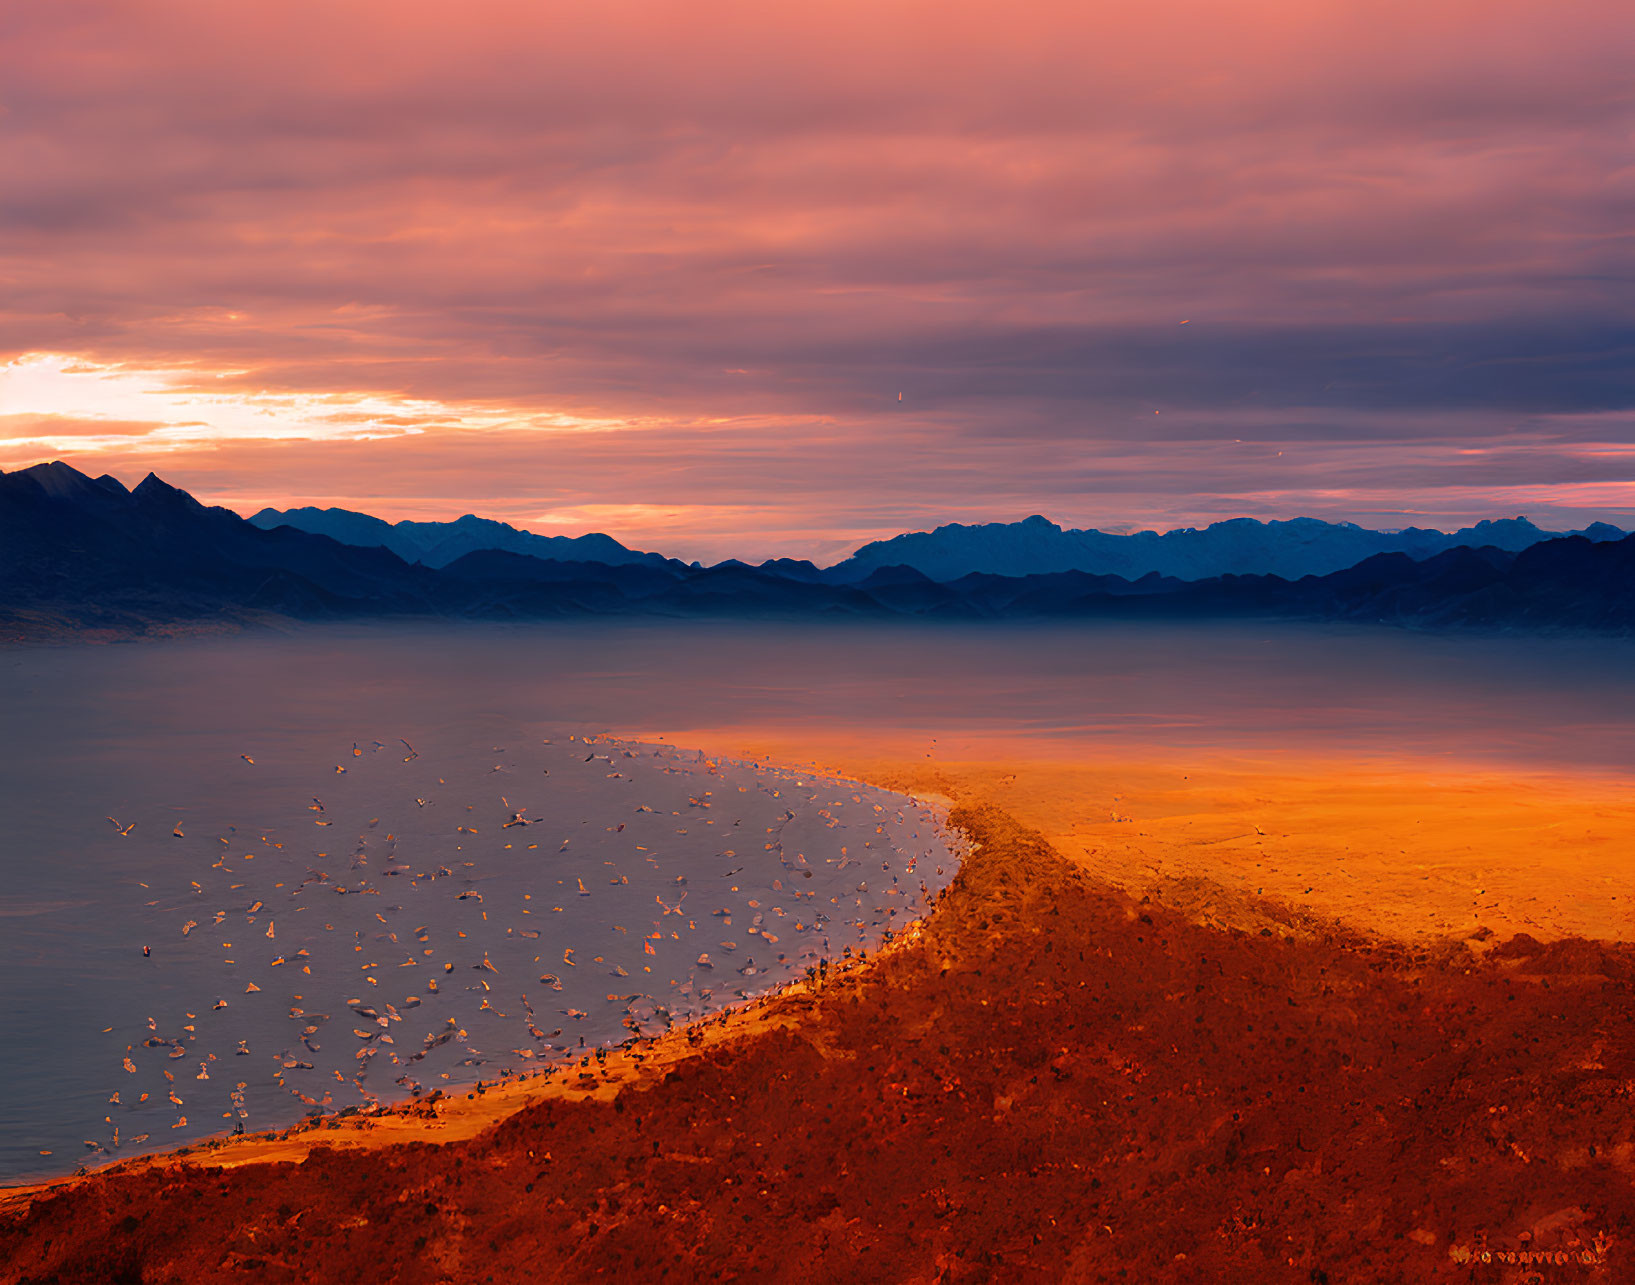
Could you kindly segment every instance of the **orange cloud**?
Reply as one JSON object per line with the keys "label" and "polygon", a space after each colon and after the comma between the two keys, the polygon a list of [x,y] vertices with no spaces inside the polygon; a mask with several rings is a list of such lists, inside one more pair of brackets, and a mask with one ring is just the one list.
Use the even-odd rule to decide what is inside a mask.
{"label": "orange cloud", "polygon": [[[1319,501],[1303,469],[1361,471],[1357,494],[1422,502],[1414,471],[1447,442],[1498,439],[1512,472],[1547,458],[1568,484],[1621,495],[1635,394],[1627,149],[1635,33],[1622,0],[1289,3],[1276,0],[1159,0],[1154,4],[835,1],[816,6],[622,0],[579,8],[486,0],[473,4],[67,0],[18,13],[1,55],[0,359],[50,354],[152,384],[149,416],[69,394],[50,404],[0,404],[10,464],[80,449],[119,464],[153,459],[222,493],[296,500],[323,492],[402,511],[448,503],[503,514],[687,507],[699,547],[745,536],[830,541],[911,515],[1179,515]],[[1241,466],[1234,444],[1293,435],[1310,448]],[[1555,425],[1595,418],[1611,426],[1579,436],[1611,453],[1560,451]],[[589,426],[615,435],[598,447],[556,438]],[[1514,498],[1489,457],[1493,505]]]}

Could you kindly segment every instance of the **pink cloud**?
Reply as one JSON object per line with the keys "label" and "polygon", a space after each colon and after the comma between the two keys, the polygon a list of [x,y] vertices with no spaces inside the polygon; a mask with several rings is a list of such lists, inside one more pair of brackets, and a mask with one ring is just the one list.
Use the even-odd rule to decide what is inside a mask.
{"label": "pink cloud", "polygon": [[[1,56],[0,355],[48,350],[154,369],[194,368],[212,390],[426,399],[524,419],[563,413],[634,425],[604,444],[476,435],[434,421],[414,441],[347,442],[339,418],[301,442],[253,445],[222,437],[153,453],[165,475],[275,502],[319,495],[405,515],[421,503],[521,516],[535,506],[691,505],[687,540],[829,541],[903,520],[1041,510],[1072,521],[1319,503],[1310,474],[1331,469],[1373,505],[1422,503],[1416,470],[1507,504],[1515,475],[1548,459],[1560,485],[1622,485],[1624,457],[1559,450],[1549,417],[1612,416],[1594,441],[1633,441],[1629,227],[1635,193],[1627,158],[1635,27],[1615,0],[1309,4],[1192,0],[1142,5],[611,3],[574,9],[528,4],[64,3],[19,12]],[[1500,439],[1507,454],[1461,472],[1435,453],[1455,439]],[[1234,439],[1284,441],[1304,444],[1244,468]],[[543,491],[515,480],[536,460],[566,472]],[[665,477],[689,479],[685,496],[663,496]]]}
{"label": "pink cloud", "polygon": [[[700,423],[544,438],[530,432],[495,432],[369,441],[228,442],[200,452],[145,449],[139,439],[123,449],[69,458],[81,468],[135,481],[150,468],[208,501],[251,513],[265,506],[347,506],[387,517],[444,520],[473,511],[550,535],[605,530],[630,545],[688,558],[796,556],[831,562],[868,540],[951,521],[1010,521],[1041,511],[1067,526],[1165,529],[1243,515],[1266,518],[1304,514],[1381,526],[1453,526],[1520,512],[1562,529],[1604,519],[1635,527],[1635,450],[1586,439],[1541,441],[1534,425],[1478,449],[1461,436],[1399,444],[1386,453],[1367,443],[1303,436],[1293,423],[1275,435],[1229,438],[1242,424],[1192,425],[1183,450],[1169,437],[1070,445],[1039,437],[997,441],[986,433],[948,434],[939,423],[905,420],[887,439],[869,421]],[[1582,427],[1605,435],[1605,422]]]}

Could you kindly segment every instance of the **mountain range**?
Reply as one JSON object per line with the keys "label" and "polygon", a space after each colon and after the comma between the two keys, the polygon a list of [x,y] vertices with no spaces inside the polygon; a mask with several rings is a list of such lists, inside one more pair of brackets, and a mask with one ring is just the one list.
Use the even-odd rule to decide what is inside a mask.
{"label": "mountain range", "polygon": [[[1379,553],[1401,553],[1420,560],[1456,547],[1492,547],[1514,552],[1560,535],[1577,534],[1596,542],[1621,539],[1626,532],[1602,522],[1578,532],[1548,532],[1522,517],[1485,522],[1450,533],[1421,528],[1381,531],[1305,517],[1265,522],[1243,517],[1203,527],[1127,534],[1065,529],[1037,514],[1016,523],[951,524],[868,543],[838,564],[822,569],[802,560],[780,559],[760,564],[777,574],[814,583],[858,584],[883,567],[909,566],[932,580],[945,583],[973,573],[1015,577],[1071,571],[1136,579],[1149,574],[1190,581],[1229,575],[1269,574],[1291,579],[1341,570]],[[664,565],[661,554],[633,552],[609,536],[543,537],[500,522],[468,515],[451,522],[387,521],[339,508],[264,509],[248,520],[267,530],[286,525],[357,546],[388,548],[408,562],[443,568],[471,551],[499,550],[564,561]]]}
{"label": "mountain range", "polygon": [[[1066,531],[1040,518],[1009,525],[943,528],[870,545],[831,569],[787,558],[752,566],[732,560],[710,567],[632,551],[605,536],[545,538],[479,519],[395,525],[339,510],[295,510],[301,521],[322,521],[368,547],[309,530],[270,510],[249,521],[228,509],[209,507],[151,474],[131,490],[110,476],[92,478],[59,461],[0,475],[0,621],[12,638],[97,629],[128,635],[189,622],[408,617],[522,619],[608,614],[985,619],[1211,619],[1240,617],[1367,621],[1415,627],[1556,628],[1635,631],[1635,539],[1607,526],[1555,537],[1520,519],[1482,524],[1455,535],[1482,543],[1450,544],[1443,532],[1381,533],[1301,518],[1287,523],[1218,523],[1204,531],[1123,537]],[[1068,567],[1014,574],[967,568],[974,557],[1014,569],[1086,544],[1089,536],[1134,542],[1109,547],[1180,559],[1166,564],[1193,572],[1251,548],[1273,549],[1265,556],[1334,558],[1345,541],[1411,537],[1412,550],[1372,551],[1349,566],[1293,577],[1261,571],[1185,577],[1151,568],[1136,576]],[[894,550],[931,567],[893,560]]]}
{"label": "mountain range", "polygon": [[247,519],[255,526],[269,530],[285,525],[359,547],[386,547],[406,562],[441,568],[469,553],[484,550],[502,550],[544,559],[621,565],[635,563],[663,565],[667,560],[658,554],[634,552],[606,534],[593,533],[578,537],[546,537],[527,532],[498,521],[467,515],[450,522],[400,521],[394,524],[373,516],[343,509],[306,507],[284,510],[265,508]]}
{"label": "mountain range", "polygon": [[1221,521],[1204,528],[1125,534],[1066,529],[1037,514],[1020,522],[971,525],[953,524],[866,544],[836,569],[852,580],[880,566],[909,565],[935,580],[948,581],[973,572],[1012,576],[1079,570],[1136,579],[1152,573],[1189,581],[1228,575],[1272,574],[1290,580],[1342,570],[1376,554],[1399,553],[1421,560],[1457,547],[1492,547],[1515,552],[1561,534],[1579,534],[1595,542],[1622,539],[1625,531],[1599,522],[1580,532],[1555,533],[1542,530],[1523,517],[1484,522],[1451,533],[1419,528],[1386,532],[1306,517],[1265,522],[1245,517]]}

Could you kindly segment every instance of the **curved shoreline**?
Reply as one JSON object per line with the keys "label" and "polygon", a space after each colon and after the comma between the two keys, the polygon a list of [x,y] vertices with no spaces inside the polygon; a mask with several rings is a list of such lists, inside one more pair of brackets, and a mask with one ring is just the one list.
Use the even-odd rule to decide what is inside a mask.
{"label": "curved shoreline", "polygon": [[[365,1121],[262,1141],[267,1150],[145,1157],[0,1203],[0,1244],[64,1281],[104,1279],[123,1263],[152,1280],[233,1279],[254,1262],[265,1279],[460,1280],[481,1269],[565,1280],[696,1262],[747,1275],[796,1234],[816,1274],[911,1280],[1134,1274],[1155,1281],[1235,1278],[1249,1270],[1269,1281],[1439,1279],[1474,1248],[1601,1254],[1588,1279],[1614,1279],[1629,1262],[1617,1229],[1635,1224],[1635,1115],[1624,1087],[1635,1079],[1635,950],[1583,939],[1393,942],[1317,918],[1286,926],[1204,921],[1196,907],[1114,887],[993,804],[959,800],[951,818],[981,843],[920,930],[816,988],[797,985],[725,1020],[670,1033],[591,1082],[523,1082],[452,1101],[437,1120]],[[186,1193],[218,1201],[229,1232],[207,1239],[175,1220]],[[737,1220],[737,1188],[755,1177],[755,1223]],[[1251,913],[1253,897],[1221,894]]]}
{"label": "curved shoreline", "polygon": [[[664,1033],[607,1049],[603,1060],[592,1055],[568,1059],[534,1072],[457,1085],[436,1094],[364,1110],[310,1117],[285,1128],[233,1134],[224,1131],[193,1143],[119,1159],[58,1178],[0,1186],[0,1217],[43,1196],[104,1178],[165,1171],[175,1166],[225,1170],[258,1163],[301,1162],[316,1149],[367,1150],[408,1142],[443,1144],[468,1140],[527,1107],[543,1101],[610,1101],[624,1090],[644,1086],[686,1058],[795,1024],[817,988],[805,981],[796,981]],[[870,956],[863,955],[829,969],[835,978],[919,937],[921,920]]]}
{"label": "curved shoreline", "polygon": [[[0,1183],[0,1216],[14,1206],[104,1175],[159,1170],[176,1163],[211,1168],[229,1168],[265,1161],[301,1160],[316,1146],[369,1149],[397,1142],[449,1142],[467,1139],[529,1105],[544,1100],[604,1100],[698,1050],[788,1023],[788,1017],[761,1019],[762,1010],[775,1000],[812,993],[812,984],[797,977],[657,1035],[640,1037],[548,1062],[529,1072],[507,1072],[494,1081],[477,1079],[449,1084],[428,1095],[382,1101],[377,1105],[311,1114],[285,1126],[234,1134],[224,1129],[176,1146],[81,1165],[72,1173]],[[896,795],[905,806],[929,812],[938,835],[948,834],[949,799],[886,789],[855,776],[760,759],[698,751],[700,757],[779,775],[802,785],[809,780]],[[651,741],[597,732],[596,744],[690,752],[662,738]],[[922,920],[917,918],[888,931],[876,954],[918,933]],[[849,948],[827,963],[831,975],[846,972],[868,957]],[[958,834],[948,836],[952,857],[959,862]],[[591,1073],[574,1074],[589,1065]]]}
{"label": "curved shoreline", "polygon": [[1542,941],[1569,938],[1611,942],[1635,942],[1635,870],[1622,856],[1635,850],[1635,782],[1628,774],[1512,769],[1421,760],[1268,759],[1136,744],[1117,752],[1068,746],[1052,757],[1015,738],[975,738],[952,754],[933,744],[934,756],[914,753],[908,744],[860,747],[849,737],[790,739],[773,734],[745,745],[783,760],[862,777],[883,788],[997,807],[1038,832],[1067,860],[1117,888],[1193,908],[1202,922],[1289,931],[1304,923],[1319,934],[1330,922],[1371,938],[1430,946],[1465,940],[1474,948],[1524,932]]}
{"label": "curved shoreline", "polygon": [[[764,945],[766,955],[761,953],[762,943],[752,935],[762,931],[753,925],[747,927],[750,938],[739,938],[761,958],[761,964],[748,970],[756,976],[733,976],[728,972],[721,954],[717,954],[714,967],[727,974],[726,979],[730,986],[714,980],[716,974],[704,971],[712,966],[702,961],[698,971],[689,976],[688,972],[682,971],[677,975],[688,984],[677,993],[673,977],[669,990],[660,989],[662,977],[656,976],[644,982],[638,964],[642,962],[638,952],[636,963],[627,955],[623,961],[636,976],[636,980],[653,993],[663,1005],[661,1020],[646,1021],[647,1032],[661,1031],[673,1012],[677,1022],[692,1019],[696,1013],[706,1020],[721,1012],[739,1008],[799,979],[808,963],[815,963],[816,957],[832,948],[837,960],[843,948],[849,954],[862,946],[872,950],[878,948],[883,933],[887,937],[901,930],[891,926],[909,921],[904,917],[924,912],[925,897],[934,894],[945,881],[940,871],[946,867],[958,868],[958,842],[946,834],[946,802],[919,800],[903,793],[882,790],[867,782],[848,777],[765,761],[753,761],[729,755],[712,754],[707,751],[665,741],[643,741],[607,732],[582,733],[585,745],[595,744],[597,753],[635,752],[644,756],[650,753],[662,756],[663,771],[670,772],[680,765],[702,776],[706,770],[712,774],[698,789],[711,785],[722,788],[713,778],[723,772],[739,769],[750,774],[775,795],[780,787],[787,797],[792,786],[801,788],[803,798],[806,791],[813,792],[814,800],[810,806],[820,811],[835,804],[823,795],[825,791],[837,798],[862,791],[864,795],[863,811],[867,811],[869,805],[874,805],[880,823],[887,827],[887,836],[883,841],[872,835],[867,836],[870,841],[889,845],[876,851],[880,854],[875,860],[885,859],[892,862],[891,887],[887,889],[883,907],[877,907],[880,924],[864,926],[864,921],[870,918],[867,911],[862,912],[855,929],[850,927],[850,921],[843,927],[831,921],[829,917],[819,912],[814,923],[812,914],[798,911],[798,907],[806,903],[795,901],[783,902],[797,912],[797,918],[809,921],[793,932],[781,927],[776,930],[783,935],[782,945]],[[78,1173],[94,1173],[146,1157],[161,1157],[173,1155],[208,1154],[225,1147],[239,1154],[246,1150],[243,1144],[246,1137],[262,1140],[274,1135],[283,1136],[293,1129],[303,1130],[310,1127],[309,1120],[316,1117],[319,1128],[331,1128],[338,1117],[342,1122],[340,1128],[348,1131],[365,1122],[380,1119],[383,1108],[394,1115],[406,1110],[415,1112],[433,1089],[441,1090],[440,1098],[446,1105],[455,1101],[465,1102],[467,1092],[481,1085],[487,1086],[497,1080],[510,1084],[539,1083],[547,1074],[559,1079],[563,1073],[570,1070],[587,1054],[594,1059],[599,1047],[604,1054],[629,1042],[627,1031],[604,1021],[601,1029],[594,1032],[587,1031],[590,1040],[580,1039],[580,1049],[570,1051],[568,1047],[551,1048],[548,1044],[543,1047],[548,1056],[536,1056],[528,1060],[529,1054],[525,1051],[511,1057],[490,1054],[488,1066],[452,1067],[453,1075],[439,1083],[438,1079],[425,1076],[419,1077],[427,1081],[423,1088],[416,1088],[414,1097],[409,1093],[412,1086],[398,1087],[371,1085],[374,1096],[367,1102],[354,1101],[349,1108],[345,1098],[338,1093],[339,1102],[327,1106],[315,1117],[316,1107],[312,1105],[312,1098],[307,1096],[308,1109],[284,1099],[281,1107],[277,1104],[263,1104],[256,1110],[257,1124],[252,1134],[235,1136],[227,1132],[234,1124],[230,1115],[212,1128],[208,1117],[213,1112],[206,1112],[204,1121],[195,1115],[196,1124],[203,1124],[207,1133],[196,1129],[191,1134],[185,1133],[179,1138],[174,1135],[164,1136],[163,1128],[153,1128],[154,1138],[147,1149],[127,1147],[122,1156],[117,1141],[119,1129],[115,1129],[115,1141],[98,1148],[88,1148],[90,1154],[84,1154],[76,1144],[71,1151],[60,1141],[44,1141],[37,1145],[56,1147],[57,1154],[54,1160],[47,1158],[36,1164],[23,1164],[0,1179],[0,1200],[4,1199],[7,1192],[49,1186],[66,1180]],[[804,889],[822,888],[822,893],[814,904],[826,911],[831,910],[824,899],[839,888],[823,888],[825,868],[814,849],[815,868],[820,876],[812,883],[793,885]],[[922,865],[918,876],[914,875],[915,846],[908,837],[911,829],[925,836],[925,846],[935,858],[935,862]],[[701,848],[694,852],[693,859],[703,864],[694,869],[683,864],[680,868],[698,879],[698,871],[708,865],[708,853],[715,849]],[[780,836],[778,851],[771,851],[773,845],[769,843],[766,860],[770,863],[768,879],[778,873],[776,862],[784,857]],[[244,904],[258,894],[272,901],[273,895],[264,882],[256,893],[245,894]],[[902,875],[904,895],[899,902],[896,887],[897,875]],[[702,988],[703,999],[691,999],[695,980]],[[780,937],[771,935],[774,927],[768,925],[766,942],[777,943]],[[62,1135],[76,1139],[83,1136],[96,1137],[96,1132],[76,1133]],[[723,842],[743,844],[735,831]],[[787,798],[786,802],[804,810],[805,806],[795,798]],[[340,995],[348,992],[337,992],[329,997],[333,1004],[338,1005]],[[580,1008],[593,1008],[592,1004],[582,999],[577,1001]],[[255,978],[264,987],[272,985],[260,975]],[[634,1024],[626,1022],[629,1032],[640,1034]],[[313,1007],[313,992],[308,991],[307,1007]],[[871,817],[865,830],[875,829],[875,818]],[[699,948],[695,944],[686,957],[689,961]],[[906,816],[907,822],[899,835],[894,825],[902,825]],[[702,806],[709,808],[708,793],[706,789]],[[783,878],[789,881],[792,877],[787,871],[793,868],[786,866]],[[709,998],[712,981],[716,992],[713,1001]],[[767,913],[783,914],[783,909],[775,907]],[[700,911],[698,918],[707,928],[708,922]],[[302,996],[294,993],[292,1002],[301,1003]],[[522,887],[534,887],[536,896],[540,890],[531,883],[524,883]],[[938,873],[934,878],[931,872],[932,864],[938,866]],[[278,877],[290,878],[292,876],[275,874],[268,876],[268,880]],[[714,953],[713,935],[706,943]],[[482,916],[486,928],[489,916],[486,910]],[[908,896],[918,879],[918,891]],[[419,1005],[419,999],[411,996],[411,1005]],[[494,1095],[491,1087],[485,1096],[491,1100]],[[528,1100],[537,1095],[524,1094],[521,1100]],[[116,1114],[116,1119],[122,1127],[125,1120]],[[287,925],[280,916],[280,927],[287,929]],[[519,925],[539,921],[518,920]],[[514,832],[506,832],[501,838],[510,838]],[[98,1117],[107,1109],[99,1107],[97,1111]],[[793,845],[787,855],[796,856]],[[225,1052],[229,1043],[217,1046]],[[326,1008],[324,1002],[318,1002],[317,1008]],[[579,944],[579,938],[569,937],[575,944]],[[401,1068],[412,1073],[412,1065]],[[83,1156],[83,1161],[76,1166],[75,1160]],[[647,852],[647,848],[637,848],[638,853]],[[741,954],[734,964],[744,962]],[[895,811],[896,824],[889,818]],[[323,1093],[324,1100],[328,1104],[329,1094]],[[496,950],[495,959],[504,962]],[[854,873],[851,878],[854,883],[859,876]],[[398,1059],[394,1053],[390,1059],[395,1063]],[[623,915],[615,914],[611,917],[618,920]],[[781,924],[781,920],[772,920],[773,925]],[[653,839],[644,839],[640,842],[652,843]],[[890,907],[890,918],[887,917],[886,907]],[[797,919],[793,918],[787,922],[794,925]],[[810,897],[815,895],[809,891],[803,895]],[[842,859],[840,868],[845,870],[845,863]],[[490,890],[490,907],[494,893]],[[799,846],[810,846],[804,840]],[[136,1127],[126,1132],[137,1133]],[[749,895],[757,895],[752,887]],[[334,912],[325,911],[324,918]],[[145,1134],[137,1142],[147,1140]],[[533,903],[536,908],[542,903],[537,901]],[[657,965],[659,960],[646,961]],[[671,840],[679,845],[685,841]],[[509,850],[512,845],[506,842],[505,847]],[[812,879],[812,873],[807,873],[807,879]],[[528,909],[523,909],[522,914],[529,914]],[[292,990],[305,989],[297,985]],[[322,790],[327,798],[330,791]],[[723,864],[742,864],[734,861]],[[905,859],[907,873],[903,873]],[[372,954],[363,958],[377,958]],[[860,840],[852,839],[854,846]],[[804,863],[805,857],[796,858]],[[537,1054],[538,1045],[532,1046]],[[755,964],[753,957],[747,962]],[[853,849],[861,854],[863,849]],[[687,925],[695,930],[697,925]],[[618,828],[624,830],[624,825],[620,824]],[[739,890],[735,887],[731,890],[735,893]],[[723,904],[711,901],[711,905]],[[708,960],[707,954],[700,960]],[[505,929],[507,937],[511,930]],[[297,966],[303,961],[295,960]],[[525,1037],[521,1043],[528,1044]],[[322,1090],[313,1090],[314,1095]],[[573,757],[578,758],[582,750]],[[736,935],[728,931],[727,936]],[[150,940],[145,936],[139,940]],[[530,1071],[541,1073],[530,1075]],[[746,850],[746,856],[753,855]],[[926,885],[929,880],[929,893]],[[722,943],[729,946],[735,943]],[[190,1025],[186,1030],[193,1031]]]}

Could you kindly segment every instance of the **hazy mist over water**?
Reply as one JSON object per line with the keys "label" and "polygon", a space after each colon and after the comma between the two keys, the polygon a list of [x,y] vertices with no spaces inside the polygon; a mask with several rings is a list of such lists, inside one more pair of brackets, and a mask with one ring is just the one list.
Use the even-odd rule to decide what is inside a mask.
{"label": "hazy mist over water", "polygon": [[[508,626],[342,627],[146,645],[14,649],[1,653],[0,1016],[8,1036],[0,1051],[0,1176],[69,1169],[106,1130],[109,1093],[150,1101],[115,1120],[156,1146],[228,1127],[219,1100],[244,1080],[249,1128],[289,1122],[327,1092],[330,1106],[405,1093],[400,1073],[429,1088],[522,1067],[518,1032],[534,1026],[538,1057],[603,1041],[729,1002],[854,941],[873,942],[943,883],[940,845],[925,815],[881,791],[646,745],[566,742],[568,734],[666,735],[682,749],[731,754],[733,732],[856,736],[859,746],[927,737],[926,752],[1115,750],[1124,745],[1281,755],[1381,757],[1621,773],[1635,760],[1635,644],[1609,640],[1443,636],[1299,626],[925,626],[759,623],[581,622]],[[656,960],[674,991],[632,1010],[630,996],[654,991],[624,979]],[[594,974],[562,959],[568,946],[604,955]]]}
{"label": "hazy mist over water", "polygon": [[0,684],[14,733],[1,750],[8,773],[42,771],[140,741],[159,727],[171,745],[228,734],[250,746],[262,735],[351,738],[360,721],[400,726],[559,724],[624,734],[737,728],[1036,738],[1042,753],[1055,742],[1116,744],[1130,736],[1167,745],[1270,753],[1396,754],[1620,772],[1635,759],[1635,639],[1427,634],[1337,625],[919,624],[601,621],[511,625],[316,627],[293,633],[91,648],[19,648],[0,654]]}

